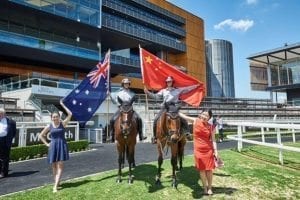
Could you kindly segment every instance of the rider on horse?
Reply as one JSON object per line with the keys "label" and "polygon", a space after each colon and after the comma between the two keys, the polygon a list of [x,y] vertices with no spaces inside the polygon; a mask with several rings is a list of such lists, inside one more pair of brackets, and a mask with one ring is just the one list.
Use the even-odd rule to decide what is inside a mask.
{"label": "rider on horse", "polygon": [[[133,97],[134,99],[136,94],[129,89],[131,81],[127,78],[125,78],[121,81],[121,85],[122,87],[118,92],[115,97],[116,98],[111,97],[113,103],[118,104],[118,107],[120,107],[120,105],[117,99],[118,99],[118,97],[123,101],[131,101]],[[120,113],[120,109],[118,109],[114,114],[110,120],[110,141],[113,142],[115,141],[114,125],[115,121],[118,117]],[[139,136],[140,141],[144,140],[148,137],[143,137],[143,131],[142,133],[143,128],[142,121],[141,117],[135,112],[134,113],[134,119],[136,119],[137,120]]]}
{"label": "rider on horse", "polygon": [[[161,115],[166,109],[165,107],[165,103],[168,104],[174,104],[180,106],[179,95],[187,93],[199,86],[200,85],[194,85],[185,87],[175,88],[173,87],[174,81],[173,77],[172,76],[168,76],[165,81],[167,86],[167,87],[161,90],[155,94],[150,92],[147,88],[144,88],[145,95],[146,94],[147,94],[152,98],[156,99],[163,98],[163,103],[161,104],[161,108],[159,112],[155,117],[153,125],[154,141],[155,143],[156,141],[156,128],[157,122]],[[190,136],[190,134],[187,122],[183,118],[179,118],[181,119],[181,123],[182,131],[184,130],[188,138]]]}

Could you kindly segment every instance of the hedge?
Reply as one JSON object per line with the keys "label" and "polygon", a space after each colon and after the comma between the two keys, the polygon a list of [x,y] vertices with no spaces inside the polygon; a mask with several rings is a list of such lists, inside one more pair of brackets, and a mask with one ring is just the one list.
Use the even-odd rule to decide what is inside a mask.
{"label": "hedge", "polygon": [[[46,156],[48,153],[48,147],[42,144],[37,144],[39,145],[34,145],[23,147],[13,147],[11,150],[10,155],[10,159],[11,161],[15,161],[31,159],[35,158],[42,157]],[[89,144],[87,140],[81,140],[79,141],[71,141],[67,142],[68,144],[68,146],[69,152],[73,152],[82,151],[87,149]]]}

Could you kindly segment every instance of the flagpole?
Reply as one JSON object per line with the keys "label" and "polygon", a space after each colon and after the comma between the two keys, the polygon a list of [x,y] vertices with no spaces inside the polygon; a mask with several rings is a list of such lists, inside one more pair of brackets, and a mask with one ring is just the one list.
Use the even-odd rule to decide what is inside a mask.
{"label": "flagpole", "polygon": [[[140,58],[140,65],[141,67],[142,79],[144,87],[145,87],[144,78],[143,60],[142,49],[140,45],[139,44]],[[149,126],[151,124],[150,121],[150,113],[148,111],[148,98],[146,93],[145,95],[145,104],[146,102],[145,109],[145,114],[148,116],[146,117],[148,121]],[[151,128],[150,129],[151,131]]]}
{"label": "flagpole", "polygon": [[[109,127],[109,112],[110,100],[110,94],[109,96],[109,98],[107,98],[107,119],[106,117],[107,123],[106,138],[107,141],[109,134],[109,128],[111,129],[113,127]],[[107,81],[108,89],[108,93],[109,95],[110,93],[110,90],[109,92],[110,88],[110,66],[111,68],[110,63],[110,48],[108,51],[109,59],[109,63],[108,76]]]}

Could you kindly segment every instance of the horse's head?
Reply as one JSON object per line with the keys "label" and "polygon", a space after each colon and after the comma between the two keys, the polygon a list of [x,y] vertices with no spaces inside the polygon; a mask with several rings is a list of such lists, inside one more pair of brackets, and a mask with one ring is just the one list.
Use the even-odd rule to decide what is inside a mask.
{"label": "horse's head", "polygon": [[166,114],[166,118],[165,123],[166,121],[166,127],[168,135],[169,136],[171,137],[171,141],[175,142],[179,139],[180,135],[180,118],[178,114],[179,107],[178,107],[173,103],[165,103],[165,107],[167,111]]}
{"label": "horse's head", "polygon": [[132,98],[131,101],[122,101],[118,96],[118,101],[120,104],[120,124],[121,132],[124,136],[124,137],[128,135],[131,131],[132,127],[133,107],[132,105],[135,98]]}

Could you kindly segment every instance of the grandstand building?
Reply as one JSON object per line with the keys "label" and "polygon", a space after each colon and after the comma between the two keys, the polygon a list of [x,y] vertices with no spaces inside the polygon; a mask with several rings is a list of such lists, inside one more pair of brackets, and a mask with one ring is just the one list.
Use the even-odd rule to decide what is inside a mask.
{"label": "grandstand building", "polygon": [[282,47],[261,52],[252,55],[247,58],[250,60],[251,86],[252,90],[263,91],[270,91],[270,98],[274,101],[278,102],[277,93],[285,93],[288,105],[296,106],[300,106],[300,42],[295,44],[287,45],[287,44]]}
{"label": "grandstand building", "polygon": [[0,13],[0,79],[21,76],[34,77],[38,74],[44,77],[53,76],[57,78],[82,79],[97,63],[108,49],[112,50],[111,64],[111,76],[114,77],[113,82],[119,83],[123,76],[133,77],[132,87],[136,89],[142,89],[138,45],[168,62],[182,69],[202,82],[206,82],[204,30],[203,20],[166,1],[154,0],[80,0],[54,1],[36,0],[32,1],[22,0],[5,0],[1,2]]}
{"label": "grandstand building", "polygon": [[[131,78],[131,87],[138,93],[143,93],[143,85],[141,81],[141,72],[139,56],[139,45],[143,48],[201,81],[206,82],[204,23],[202,19],[166,1],[156,0],[63,0],[52,1],[46,0],[2,0],[0,8],[0,91],[6,103],[10,98],[15,104],[15,109],[22,109],[33,110],[31,116],[35,113],[37,120],[49,119],[49,113],[60,109],[58,100],[67,95],[104,56],[108,49],[112,51],[111,60],[111,74],[113,86],[118,87],[122,78],[126,76]],[[107,101],[102,104],[93,120],[96,126],[100,123],[104,126],[116,107]],[[11,112],[12,116],[19,121],[23,121],[25,117],[19,117],[20,114]],[[137,111],[143,116],[144,108]],[[26,117],[27,121],[32,118]],[[18,98],[17,102],[13,101]]]}

